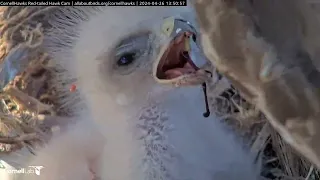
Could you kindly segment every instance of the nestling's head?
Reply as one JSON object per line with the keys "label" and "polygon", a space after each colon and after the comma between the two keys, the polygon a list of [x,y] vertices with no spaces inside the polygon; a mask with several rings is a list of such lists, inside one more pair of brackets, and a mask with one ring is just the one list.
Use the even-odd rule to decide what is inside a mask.
{"label": "nestling's head", "polygon": [[[46,35],[46,47],[49,53],[59,65],[66,69],[67,73],[60,74],[57,79],[57,83],[66,83],[59,89],[64,96],[70,85],[67,80],[75,78],[79,94],[61,98],[65,105],[74,110],[80,121],[92,122],[106,141],[102,140],[104,147],[99,157],[97,172],[102,179],[122,180],[161,179],[171,180],[176,179],[208,180],[213,178],[228,179],[238,179],[238,175],[248,180],[254,176],[249,157],[235,140],[231,132],[227,132],[222,125],[213,118],[204,119],[202,114],[205,110],[205,103],[201,84],[210,78],[210,73],[198,68],[205,64],[206,60],[198,46],[199,42],[197,28],[193,11],[191,7],[117,7],[81,8],[69,7],[60,10],[53,15],[50,23],[54,26]],[[77,158],[75,153],[66,153],[72,150],[66,147],[74,142],[64,141],[53,141],[51,149],[59,149],[60,154],[68,154],[68,158]],[[45,150],[39,156],[37,162],[47,163],[42,171],[52,175],[58,163],[63,163],[56,159],[49,163],[47,158],[40,158],[46,154]],[[79,138],[86,135],[81,134],[80,130],[86,131],[86,125],[77,126],[78,135],[71,137]],[[97,143],[97,139],[93,138],[82,143],[88,143],[87,148]],[[85,103],[85,109],[78,106],[79,102]],[[76,178],[69,174],[63,177]],[[73,164],[70,159],[68,163]],[[235,166],[240,168],[231,168]]]}

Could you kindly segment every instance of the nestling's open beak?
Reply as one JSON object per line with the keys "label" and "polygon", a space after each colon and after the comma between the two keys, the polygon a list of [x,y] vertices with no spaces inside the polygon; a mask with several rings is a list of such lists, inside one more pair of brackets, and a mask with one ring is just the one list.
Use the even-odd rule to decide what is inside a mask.
{"label": "nestling's open beak", "polygon": [[202,115],[207,118],[210,114],[207,96],[207,87],[205,81],[212,77],[212,73],[200,68],[208,62],[200,49],[196,43],[196,32],[193,26],[188,22],[181,19],[177,19],[170,17],[165,19],[162,27],[162,31],[164,35],[165,35],[172,40],[161,49],[158,57],[154,65],[153,72],[153,76],[157,82],[164,84],[172,84],[176,86],[180,86],[201,85],[204,93],[205,98],[205,102],[206,112]]}
{"label": "nestling's open beak", "polygon": [[[195,85],[199,85],[206,81],[210,76],[211,74],[201,68],[207,61],[205,57],[200,49],[196,43],[196,33],[189,29],[177,28],[173,35],[171,34],[171,41],[160,50],[160,53],[155,63],[153,71],[153,75],[156,80],[160,83],[171,84],[178,86]],[[166,27],[172,28],[173,23]]]}

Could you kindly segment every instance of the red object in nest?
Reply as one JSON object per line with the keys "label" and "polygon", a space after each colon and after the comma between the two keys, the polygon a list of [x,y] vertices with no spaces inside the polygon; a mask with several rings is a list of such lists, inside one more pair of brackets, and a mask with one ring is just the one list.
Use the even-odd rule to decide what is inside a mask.
{"label": "red object in nest", "polygon": [[76,85],[74,84],[72,84],[70,88],[70,92],[72,92],[76,91]]}

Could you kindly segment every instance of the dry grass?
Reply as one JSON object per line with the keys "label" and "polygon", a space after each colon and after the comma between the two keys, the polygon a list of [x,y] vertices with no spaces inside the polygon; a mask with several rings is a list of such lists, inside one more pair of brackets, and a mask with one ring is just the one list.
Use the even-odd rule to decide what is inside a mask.
{"label": "dry grass", "polygon": [[1,7],[0,12],[1,15],[0,26],[1,37],[0,42],[0,62],[10,59],[11,62],[17,61],[21,67],[21,72],[2,89],[0,93],[0,135],[1,133],[0,141],[6,146],[1,146],[2,153],[7,153],[25,146],[32,148],[43,143],[49,137],[50,133],[47,128],[43,123],[47,116],[51,116],[56,114],[54,108],[54,91],[49,82],[52,74],[52,70],[46,67],[47,64],[50,59],[47,56],[41,49],[40,45],[42,44],[43,36],[42,32],[44,28],[47,28],[45,23],[39,22],[46,22],[46,17],[43,13],[53,9],[53,7]]}
{"label": "dry grass", "polygon": [[[58,111],[59,105],[56,101],[57,97],[54,88],[50,86],[50,79],[54,74],[54,69],[47,68],[47,64],[50,60],[42,50],[41,45],[43,38],[42,34],[43,30],[50,27],[45,23],[49,11],[54,11],[54,7],[0,7],[0,13],[1,17],[0,22],[0,62],[9,57],[10,53],[15,50],[20,50],[27,49],[29,53],[27,57],[18,60],[26,65],[21,73],[12,80],[0,93],[0,142],[7,147],[3,153],[9,153],[25,146],[31,149],[45,143],[50,137],[53,126],[45,123],[47,118],[57,115],[63,115]],[[263,114],[254,107],[243,100],[236,90],[232,90],[231,95],[226,98],[222,96],[215,96],[210,99],[212,107],[219,116],[229,124],[240,136],[244,137],[246,143],[250,148],[253,153],[257,155],[257,161],[263,166],[261,174],[267,179],[300,180],[309,180],[320,179],[319,171],[283,141],[282,139],[267,122]],[[216,93],[211,86],[211,95]]]}

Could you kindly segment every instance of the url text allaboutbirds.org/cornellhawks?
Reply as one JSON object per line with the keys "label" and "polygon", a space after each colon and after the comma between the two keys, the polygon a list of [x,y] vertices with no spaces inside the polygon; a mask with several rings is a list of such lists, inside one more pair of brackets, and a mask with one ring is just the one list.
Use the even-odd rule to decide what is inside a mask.
{"label": "url text allaboutbirds.org/cornellhawks", "polygon": [[0,6],[72,6],[72,1],[0,1]]}

